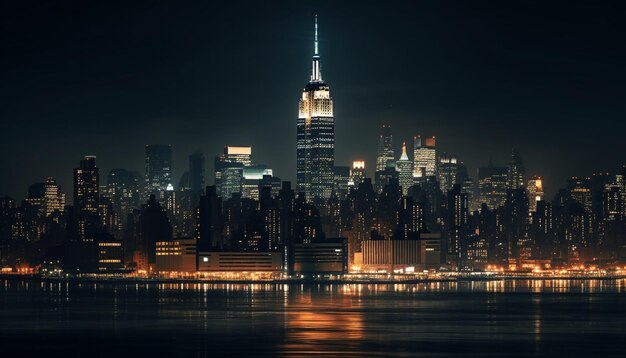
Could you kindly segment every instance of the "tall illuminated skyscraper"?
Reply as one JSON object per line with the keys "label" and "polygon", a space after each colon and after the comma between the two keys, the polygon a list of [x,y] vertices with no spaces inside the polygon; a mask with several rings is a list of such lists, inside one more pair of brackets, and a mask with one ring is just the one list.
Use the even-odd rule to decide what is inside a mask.
{"label": "tall illuminated skyscraper", "polygon": [[508,167],[495,167],[490,159],[488,166],[478,168],[478,185],[481,203],[485,203],[491,209],[497,209],[505,204],[507,195],[508,177]]}
{"label": "tall illuminated skyscraper", "polygon": [[402,189],[403,196],[407,196],[409,188],[413,185],[413,163],[408,157],[406,150],[406,143],[403,143],[402,148],[402,153],[400,157],[396,162],[398,173],[399,183]]}
{"label": "tall illuminated skyscraper", "polygon": [[436,140],[434,136],[429,138],[422,138],[418,134],[414,139],[414,165],[415,177],[418,177],[422,175],[427,176],[435,176],[437,168],[436,157]]}
{"label": "tall illuminated skyscraper", "polygon": [[357,188],[361,182],[363,182],[366,176],[365,165],[365,161],[361,160],[356,160],[358,161],[353,161],[353,165],[350,171],[350,179],[349,184]]}
{"label": "tall illuminated skyscraper", "polygon": [[147,145],[145,148],[145,195],[146,199],[151,195],[155,195],[156,198],[162,198],[167,186],[172,183],[172,160],[171,145]]}
{"label": "tall illuminated skyscraper", "polygon": [[452,189],[454,184],[461,184],[457,183],[458,167],[457,159],[456,155],[444,153],[439,159],[437,173],[438,180],[440,184],[440,188],[442,192],[446,192]]}
{"label": "tall illuminated skyscraper", "polygon": [[544,200],[544,194],[542,180],[540,177],[534,176],[528,181],[527,188],[527,193],[529,201],[529,212],[533,212],[537,211],[537,202]]}
{"label": "tall illuminated skyscraper", "polygon": [[512,150],[511,160],[508,167],[508,189],[515,189],[524,188],[525,181],[524,178],[524,168],[523,163],[521,157],[516,149]]}
{"label": "tall illuminated skyscraper", "polygon": [[252,156],[252,148],[249,146],[225,146],[223,154],[215,157],[214,166],[216,194],[224,200],[230,198],[233,193],[241,193],[244,180],[244,167],[248,167],[252,165],[251,154]]}
{"label": "tall illuminated skyscraper", "polygon": [[99,203],[99,170],[96,166],[96,156],[85,156],[83,160],[80,161],[79,167],[74,169],[74,194],[73,198],[74,206],[80,213],[86,213],[97,214]]}
{"label": "tall illuminated skyscraper", "polygon": [[387,161],[393,161],[395,158],[393,146],[392,136],[391,132],[390,125],[383,124],[381,133],[379,139],[378,151],[376,163],[376,171],[384,171],[387,165]]}
{"label": "tall illuminated skyscraper", "polygon": [[304,88],[299,104],[299,114],[297,124],[297,191],[305,193],[307,200],[328,199],[331,195],[333,188],[334,152],[334,127],[333,102],[330,96],[329,86],[322,80],[317,31],[317,16],[315,22],[315,32],[314,53],[312,61],[312,71],[310,80]]}

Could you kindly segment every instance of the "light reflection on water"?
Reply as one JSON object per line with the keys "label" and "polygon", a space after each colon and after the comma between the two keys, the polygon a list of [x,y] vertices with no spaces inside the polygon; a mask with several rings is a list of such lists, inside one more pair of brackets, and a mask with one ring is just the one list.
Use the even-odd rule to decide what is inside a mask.
{"label": "light reflection on water", "polygon": [[417,284],[373,284],[317,285],[176,283],[135,283],[129,284],[11,281],[0,281],[0,341],[3,350],[48,353],[64,351],[70,346],[76,354],[108,355],[117,352],[144,354],[148,352],[181,355],[200,352],[200,355],[295,356],[310,353],[330,355],[373,356],[446,356],[455,355],[478,356],[498,356],[559,355],[580,356],[604,354],[624,355],[626,309],[624,291],[625,280],[544,280],[436,282]]}

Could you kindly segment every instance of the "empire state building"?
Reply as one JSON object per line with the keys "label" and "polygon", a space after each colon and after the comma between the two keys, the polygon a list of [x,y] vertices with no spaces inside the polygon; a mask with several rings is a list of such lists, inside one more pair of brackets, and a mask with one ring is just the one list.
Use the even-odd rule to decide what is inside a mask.
{"label": "empire state building", "polygon": [[334,153],[334,128],[333,103],[330,94],[329,86],[322,80],[317,32],[317,16],[315,22],[315,34],[314,51],[310,81],[306,84],[299,102],[299,114],[297,124],[297,191],[305,193],[307,200],[327,199],[331,196],[333,189]]}

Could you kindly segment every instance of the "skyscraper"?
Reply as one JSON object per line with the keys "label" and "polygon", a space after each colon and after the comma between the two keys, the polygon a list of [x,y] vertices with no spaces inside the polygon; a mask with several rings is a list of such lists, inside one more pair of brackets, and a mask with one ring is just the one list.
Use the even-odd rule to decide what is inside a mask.
{"label": "skyscraper", "polygon": [[194,206],[198,202],[201,195],[203,194],[205,186],[205,170],[204,172],[205,159],[203,154],[201,151],[197,151],[189,156],[189,187],[191,190],[192,202]]}
{"label": "skyscraper", "polygon": [[378,151],[376,163],[376,171],[384,171],[387,165],[388,160],[394,161],[395,157],[393,146],[392,136],[391,132],[390,125],[383,124],[381,133],[379,138]]}
{"label": "skyscraper", "polygon": [[120,214],[124,221],[125,221],[128,214],[129,214],[140,205],[139,182],[139,174],[133,171],[129,171],[125,169],[115,168],[117,169],[111,169],[107,178],[107,190],[115,211]]}
{"label": "skyscraper", "polygon": [[435,176],[437,168],[436,159],[436,141],[435,136],[428,138],[422,138],[418,134],[414,139],[414,166],[415,176],[418,177],[421,175],[428,176]]}
{"label": "skyscraper", "polygon": [[525,181],[524,178],[524,168],[523,163],[521,157],[516,149],[512,150],[511,160],[508,167],[508,189],[517,189],[524,188]]}
{"label": "skyscraper", "polygon": [[252,149],[248,146],[226,146],[222,155],[215,157],[214,167],[216,194],[225,201],[230,198],[233,193],[241,193],[244,180],[244,167],[248,167],[252,165],[251,155]]}
{"label": "skyscraper", "polygon": [[404,196],[408,195],[408,190],[413,184],[413,163],[408,157],[406,151],[406,143],[403,142],[402,147],[402,153],[400,157],[396,162],[398,173],[399,183],[402,188],[402,192]]}
{"label": "skyscraper", "polygon": [[481,203],[485,203],[491,209],[496,209],[499,207],[504,205],[506,200],[506,193],[508,182],[508,167],[497,167],[490,161],[488,167],[482,167],[478,169],[478,184]]}
{"label": "skyscraper", "polygon": [[171,145],[147,145],[145,148],[145,197],[147,198],[152,195],[162,199],[163,194],[167,188],[168,184],[172,184],[172,162]]}
{"label": "skyscraper", "polygon": [[349,185],[356,187],[364,180],[366,176],[365,167],[365,162],[361,160],[357,160],[359,161],[353,161],[353,165],[350,171],[350,178]]}
{"label": "skyscraper", "polygon": [[86,213],[97,214],[99,205],[99,170],[96,166],[96,156],[85,156],[83,160],[80,161],[79,167],[74,169],[74,193],[73,200],[75,209],[82,213]]}
{"label": "skyscraper", "polygon": [[457,182],[458,170],[457,157],[452,154],[448,154],[444,153],[439,159],[437,173],[438,180],[440,184],[440,188],[442,192],[446,192],[452,188],[454,184],[461,184]]}
{"label": "skyscraper", "polygon": [[533,176],[528,182],[527,189],[527,193],[529,201],[529,212],[537,212],[537,202],[544,200],[544,194],[542,182],[541,177]]}
{"label": "skyscraper", "polygon": [[334,129],[333,102],[330,96],[329,86],[322,79],[317,33],[317,16],[315,26],[315,32],[314,53],[312,63],[312,72],[310,80],[304,89],[299,104],[299,114],[297,124],[297,191],[305,194],[307,200],[324,199],[330,198],[333,188],[334,152]]}

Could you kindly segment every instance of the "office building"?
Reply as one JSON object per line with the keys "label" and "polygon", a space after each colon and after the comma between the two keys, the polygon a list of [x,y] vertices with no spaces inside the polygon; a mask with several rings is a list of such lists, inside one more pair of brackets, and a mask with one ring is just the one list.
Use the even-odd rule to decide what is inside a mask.
{"label": "office building", "polygon": [[201,151],[197,151],[189,156],[188,184],[188,186],[191,192],[192,205],[195,206],[198,202],[200,197],[203,193],[205,189],[205,159],[203,154]]}
{"label": "office building", "polygon": [[115,169],[111,169],[107,178],[107,195],[110,199],[113,205],[113,209],[125,220],[128,214],[138,207],[140,202],[139,179],[139,174],[136,172],[123,169],[117,168]]}
{"label": "office building", "polygon": [[442,192],[446,192],[451,189],[453,185],[457,184],[458,170],[458,166],[457,159],[456,155],[444,153],[439,159],[438,163],[437,172],[437,177],[440,184],[440,188]]}
{"label": "office building", "polygon": [[393,147],[393,143],[390,125],[383,124],[381,133],[379,137],[378,151],[377,155],[376,164],[376,171],[383,171],[387,166],[387,162],[395,160],[395,155]]}
{"label": "office building", "polygon": [[414,139],[414,158],[415,176],[435,176],[437,171],[436,154],[436,140],[435,136],[423,138],[418,134]]}
{"label": "office building", "polygon": [[534,176],[528,181],[527,188],[527,193],[529,201],[529,212],[537,212],[537,202],[544,200],[544,196],[543,183],[541,177]]}
{"label": "office building", "polygon": [[151,195],[155,195],[158,200],[162,199],[163,194],[169,184],[172,184],[172,156],[171,145],[145,145],[145,158],[144,197],[147,198]]}
{"label": "office building", "polygon": [[398,173],[399,183],[402,189],[403,195],[408,195],[409,188],[413,185],[413,162],[408,158],[406,150],[406,143],[402,143],[402,153],[400,157],[396,162],[396,165]]}
{"label": "office building", "polygon": [[353,161],[353,163],[352,167],[350,171],[350,177],[349,186],[356,187],[364,180],[366,176],[365,167],[365,163],[362,159],[357,161]]}
{"label": "office building", "polygon": [[524,176],[524,167],[521,156],[517,150],[513,148],[510,162],[508,168],[508,189],[515,189],[524,188],[525,183]]}
{"label": "office building", "polygon": [[[244,182],[244,168],[252,165],[252,148],[248,146],[225,146],[223,154],[215,157],[214,165],[214,169],[216,192],[223,200],[227,200],[235,193],[242,193]],[[255,171],[252,168],[251,172]]]}
{"label": "office building", "polygon": [[156,272],[184,272],[189,273],[197,271],[196,254],[196,241],[192,238],[183,238],[170,241],[162,241],[156,242]]}
{"label": "office building", "polygon": [[508,167],[497,167],[490,161],[489,166],[478,168],[478,188],[481,202],[486,204],[491,209],[496,209],[501,206],[503,206],[506,200],[506,192],[508,184]]}
{"label": "office building", "polygon": [[313,56],[311,77],[304,89],[299,104],[299,114],[297,124],[297,191],[304,193],[306,200],[311,201],[318,199],[326,200],[331,196],[333,188],[334,152],[334,127],[333,104],[329,87],[322,79],[317,33],[317,19],[316,17],[315,28],[314,54]]}

